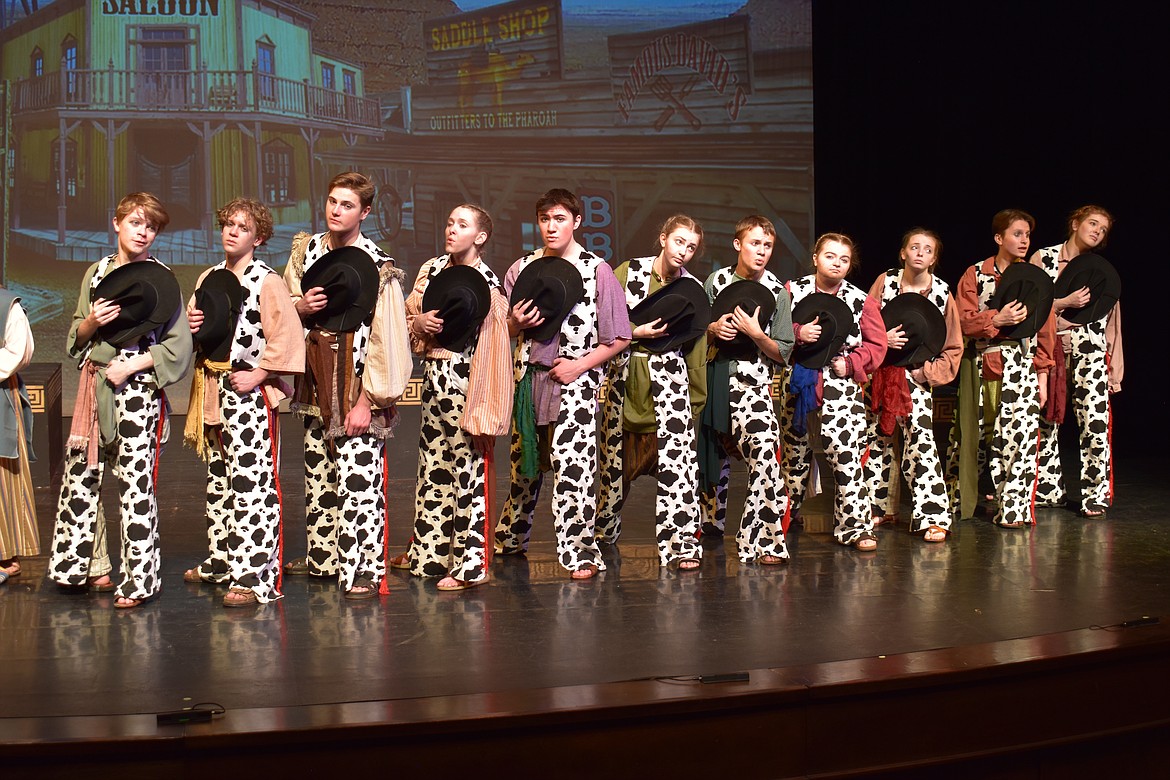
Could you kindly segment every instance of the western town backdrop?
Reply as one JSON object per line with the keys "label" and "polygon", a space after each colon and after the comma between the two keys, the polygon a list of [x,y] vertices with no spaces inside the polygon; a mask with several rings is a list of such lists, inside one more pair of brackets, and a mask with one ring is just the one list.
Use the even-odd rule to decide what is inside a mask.
{"label": "western town backdrop", "polygon": [[[33,323],[38,362],[65,363],[65,339],[83,271],[115,247],[111,218],[116,201],[127,191],[151,190],[164,200],[173,221],[155,242],[153,254],[174,269],[188,296],[200,270],[222,259],[214,209],[238,194],[258,197],[272,207],[278,230],[259,255],[280,271],[295,231],[323,229],[320,211],[329,178],[340,170],[358,169],[375,179],[379,193],[364,227],[412,277],[423,262],[441,250],[444,222],[453,205],[470,200],[486,206],[496,221],[488,259],[497,273],[539,242],[532,204],[550,186],[569,186],[584,200],[582,243],[614,262],[653,252],[659,226],[672,212],[687,212],[705,225],[709,249],[693,268],[700,277],[734,260],[731,240],[736,219],[758,211],[778,224],[777,268],[787,277],[809,253],[813,237],[813,169],[812,12],[810,0],[752,0],[740,2],[527,0],[499,4],[423,0],[0,0],[4,176],[2,279],[21,293]],[[64,413],[70,414],[78,376],[74,365],[62,366]],[[177,411],[185,408],[187,388],[170,393]]]}

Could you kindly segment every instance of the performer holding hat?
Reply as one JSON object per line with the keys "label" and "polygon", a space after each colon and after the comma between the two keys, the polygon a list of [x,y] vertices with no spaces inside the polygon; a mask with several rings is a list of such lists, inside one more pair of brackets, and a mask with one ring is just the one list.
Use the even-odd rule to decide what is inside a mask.
{"label": "performer holding hat", "polygon": [[1087,518],[1104,519],[1113,499],[1113,479],[1111,441],[1112,423],[1111,395],[1120,391],[1124,373],[1119,296],[1120,282],[1114,268],[1095,251],[1104,248],[1114,220],[1107,210],[1088,204],[1070,214],[1068,238],[1062,244],[1038,250],[1029,261],[1047,271],[1057,285],[1055,308],[1057,333],[1055,364],[1049,380],[1058,380],[1063,366],[1068,384],[1049,382],[1048,414],[1042,414],[1039,425],[1041,435],[1039,475],[1036,498],[1038,505],[1061,506],[1066,502],[1058,446],[1059,431],[1066,405],[1054,403],[1069,397],[1079,431],[1080,473],[1080,513]]}
{"label": "performer holding hat", "polygon": [[[113,222],[118,244],[117,251],[87,268],[67,341],[68,354],[80,361],[81,376],[69,439],[48,572],[49,578],[60,585],[103,591],[117,590],[116,608],[134,608],[160,591],[156,465],[167,431],[168,407],[163,388],[180,380],[190,367],[192,343],[178,284],[172,273],[148,252],[154,240],[170,219],[161,202],[152,194],[140,192],[125,196],[117,206]],[[110,461],[116,483],[120,487],[121,559],[117,584],[112,583],[100,497],[106,462]]]}
{"label": "performer holding hat", "polygon": [[239,607],[281,599],[280,572],[282,506],[277,467],[279,460],[279,403],[292,392],[279,375],[303,373],[306,359],[301,323],[282,277],[253,253],[273,235],[272,214],[264,204],[249,198],[236,198],[217,211],[225,260],[203,273],[186,311],[197,350],[197,360],[191,388],[185,439],[208,464],[206,500],[209,554],[202,563],[184,573],[185,581],[229,584],[223,603],[225,607]]}
{"label": "performer holding hat", "polygon": [[695,422],[706,398],[706,328],[710,321],[710,306],[702,285],[684,267],[701,249],[703,228],[692,218],[679,214],[666,219],[658,238],[660,251],[656,257],[635,258],[620,265],[614,273],[625,289],[626,303],[631,309],[634,345],[610,362],[610,384],[605,406],[598,537],[615,544],[621,533],[621,511],[630,482],[641,474],[657,474],[658,480],[655,506],[659,560],[663,566],[674,563],[683,570],[699,568],[702,552],[697,536],[701,519],[695,485],[698,477],[695,450]]}
{"label": "performer holding hat", "polygon": [[518,338],[515,356],[516,395],[511,454],[512,478],[510,491],[495,538],[496,551],[507,555],[526,551],[544,470],[552,469],[554,482],[552,506],[559,561],[577,581],[591,578],[604,567],[595,535],[597,501],[595,482],[598,463],[596,397],[606,362],[627,348],[632,334],[621,286],[604,259],[578,245],[572,233],[581,225],[581,204],[575,193],[558,187],[545,193],[537,202],[535,210],[544,246],[514,262],[504,278],[510,304],[509,331]]}
{"label": "performer holding hat", "polygon": [[956,375],[963,350],[958,310],[947,284],[934,273],[943,246],[940,237],[930,229],[914,228],[904,234],[900,254],[900,267],[881,274],[870,287],[869,296],[882,304],[888,348],[884,364],[874,372],[870,390],[874,401],[869,406],[869,455],[865,467],[874,525],[894,519],[891,485],[894,478],[894,429],[900,426],[903,436],[902,469],[913,500],[909,533],[922,535],[926,542],[944,542],[950,533],[952,517],[939,454],[934,437],[932,388],[952,382]]}
{"label": "performer holding hat", "polygon": [[807,415],[820,405],[820,431],[824,453],[833,472],[836,489],[834,504],[834,538],[841,544],[866,552],[877,547],[870,511],[868,491],[862,467],[866,424],[863,387],[871,373],[882,363],[886,350],[886,333],[877,302],[844,278],[856,266],[856,251],[852,239],[840,233],[826,233],[817,240],[813,256],[814,274],[790,281],[788,287],[793,297],[793,319],[796,342],[782,408],[785,449],[783,463],[785,481],[794,514],[801,509],[812,467],[813,452],[807,433]]}
{"label": "performer holding hat", "polygon": [[[1033,493],[1036,482],[1039,410],[1047,396],[1047,372],[1052,368],[1055,331],[1051,312],[1051,280],[1024,261],[1036,220],[1029,214],[1015,208],[997,212],[991,224],[998,249],[995,255],[966,269],[957,287],[957,302],[966,346],[960,369],[958,407],[950,449],[948,475],[952,489],[952,507],[964,518],[973,516],[978,492],[978,476],[984,461],[988,466],[995,492],[996,509],[994,523],[1004,528],[1019,528],[1034,523]],[[981,444],[988,446],[984,455]]]}
{"label": "performer holding hat", "polygon": [[329,231],[311,236],[297,234],[284,277],[306,332],[306,369],[298,381],[291,409],[305,419],[305,453],[307,556],[285,565],[286,574],[337,575],[340,588],[348,600],[374,598],[386,572],[386,481],[384,447],[398,418],[394,404],[405,390],[412,369],[401,285],[403,274],[377,245],[361,233],[361,223],[368,215],[376,191],[372,181],[358,172],[344,172],[332,178],[324,210]]}
{"label": "performer holding hat", "polygon": [[509,431],[512,410],[513,381],[507,320],[508,306],[501,282],[480,255],[492,232],[491,215],[475,204],[457,206],[447,219],[445,254],[425,262],[405,303],[412,350],[424,358],[418,470],[416,484],[414,529],[408,553],[391,560],[394,567],[407,568],[416,576],[443,577],[436,586],[443,591],[464,590],[487,582],[490,542],[489,467],[496,437]]}
{"label": "performer holding hat", "polygon": [[699,439],[700,481],[704,507],[704,532],[720,536],[724,530],[731,455],[733,451],[748,462],[748,491],[736,540],[739,560],[777,566],[789,558],[783,527],[787,508],[777,456],[780,443],[780,430],[770,392],[774,370],[787,361],[792,348],[790,296],[781,281],[766,268],[772,254],[777,231],[771,221],[761,215],[751,215],[737,222],[733,246],[738,253],[736,265],[715,271],[706,281],[705,288],[712,303],[712,321],[708,329],[707,401],[702,414],[702,431]]}

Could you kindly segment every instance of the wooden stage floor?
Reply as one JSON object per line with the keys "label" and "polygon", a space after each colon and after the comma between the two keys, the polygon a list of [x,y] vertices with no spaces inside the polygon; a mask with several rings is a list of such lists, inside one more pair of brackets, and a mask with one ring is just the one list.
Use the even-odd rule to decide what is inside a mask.
{"label": "wooden stage floor", "polygon": [[[731,538],[707,541],[703,567],[697,572],[662,571],[657,565],[652,530],[653,480],[636,482],[620,547],[607,549],[607,570],[592,581],[573,583],[555,561],[546,490],[530,555],[494,559],[491,585],[460,593],[439,593],[431,582],[393,572],[390,595],[366,602],[344,601],[333,580],[286,578],[286,599],[254,609],[224,609],[220,587],[183,583],[182,574],[204,550],[203,469],[191,451],[176,445],[177,433],[163,456],[159,481],[164,587],[162,597],[136,610],[113,610],[111,594],[66,594],[44,579],[45,557],[25,559],[25,574],[0,588],[0,743],[22,719],[157,713],[212,701],[232,710],[416,699],[672,678],[684,685],[701,675],[781,668],[982,644],[1120,624],[1144,616],[1170,616],[1170,531],[1165,463],[1121,463],[1117,485],[1118,501],[1107,521],[1086,521],[1064,510],[1042,510],[1034,530],[1006,531],[979,520],[964,521],[946,544],[926,544],[906,533],[905,522],[880,529],[880,549],[867,555],[838,545],[827,534],[790,533],[791,564],[775,567],[740,564]],[[297,422],[286,417],[282,477],[286,503],[286,558],[303,553],[303,471]],[[408,434],[392,443],[391,537],[396,552],[409,536],[416,441]],[[41,534],[47,551],[56,487],[40,490]],[[733,511],[743,494],[742,466],[732,482]],[[805,509],[810,518],[830,511],[823,495]]]}

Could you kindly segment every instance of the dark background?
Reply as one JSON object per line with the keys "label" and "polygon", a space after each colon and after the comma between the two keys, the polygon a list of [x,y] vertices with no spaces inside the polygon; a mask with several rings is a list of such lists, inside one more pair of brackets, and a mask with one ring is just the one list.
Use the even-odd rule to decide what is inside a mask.
{"label": "dark background", "polygon": [[944,241],[939,274],[954,286],[966,267],[995,253],[990,221],[1000,208],[1023,208],[1038,219],[1030,251],[1065,240],[1068,212],[1088,202],[1111,210],[1117,222],[1102,253],[1118,267],[1123,281],[1122,306],[1126,375],[1114,405],[1114,443],[1119,457],[1163,455],[1167,435],[1165,327],[1158,314],[1169,306],[1166,242],[1170,80],[1170,16],[1164,4],[1063,2],[1053,3],[844,2],[814,2],[816,231],[843,231],[856,239],[862,266],[851,280],[866,288],[883,271],[896,265],[902,232],[916,224],[935,229]]}

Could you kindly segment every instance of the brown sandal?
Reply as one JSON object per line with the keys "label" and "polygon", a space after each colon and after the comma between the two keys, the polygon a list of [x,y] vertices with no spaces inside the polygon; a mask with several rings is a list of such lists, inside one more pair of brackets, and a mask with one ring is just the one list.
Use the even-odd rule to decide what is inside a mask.
{"label": "brown sandal", "polygon": [[598,572],[598,567],[594,564],[587,564],[580,569],[571,572],[570,576],[572,580],[582,581],[594,578]]}
{"label": "brown sandal", "polygon": [[257,597],[252,589],[233,585],[223,599],[223,606],[231,608],[251,606],[259,603]]}

